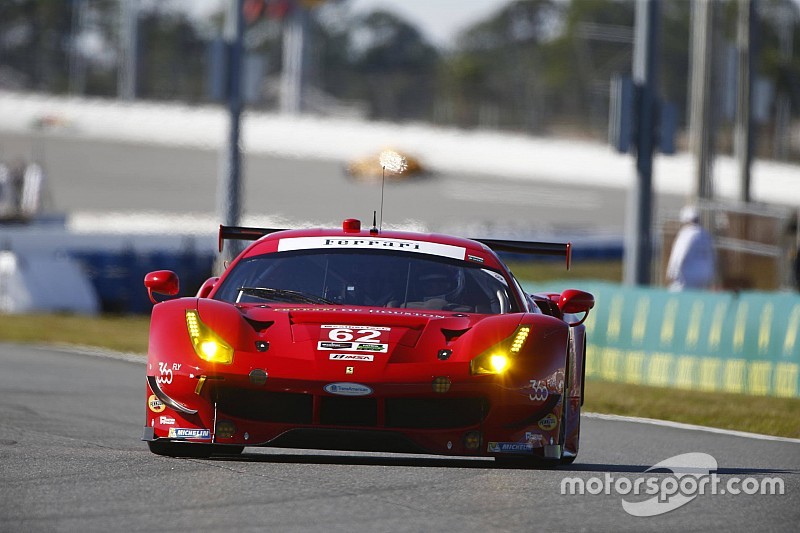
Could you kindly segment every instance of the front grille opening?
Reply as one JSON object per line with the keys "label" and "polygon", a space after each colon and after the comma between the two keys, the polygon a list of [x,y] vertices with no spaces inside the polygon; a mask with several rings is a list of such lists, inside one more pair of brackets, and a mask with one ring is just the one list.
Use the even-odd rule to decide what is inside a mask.
{"label": "front grille opening", "polygon": [[387,427],[428,429],[439,428],[456,428],[476,425],[482,422],[488,412],[488,401],[483,398],[388,398],[385,405]]}
{"label": "front grille opening", "polygon": [[420,447],[401,433],[361,429],[305,428],[300,428],[287,431],[269,443],[272,446],[278,447],[376,452],[411,453],[429,453],[431,452]]}
{"label": "front grille opening", "polygon": [[219,411],[237,418],[265,422],[308,424],[312,423],[313,403],[313,397],[307,394],[246,390],[247,389],[218,388],[216,397]]}
{"label": "front grille opening", "polygon": [[377,426],[377,400],[373,398],[324,397],[322,397],[320,408],[320,423],[324,425],[355,426]]}

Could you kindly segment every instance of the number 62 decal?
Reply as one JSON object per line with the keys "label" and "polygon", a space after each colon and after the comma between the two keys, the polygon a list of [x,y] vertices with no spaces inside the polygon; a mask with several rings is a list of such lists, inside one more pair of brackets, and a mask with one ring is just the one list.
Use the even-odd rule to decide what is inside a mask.
{"label": "number 62 decal", "polygon": [[385,337],[392,328],[384,327],[340,325],[321,325],[321,331],[318,349],[326,350],[333,349],[352,351],[372,351],[385,352],[388,346]]}

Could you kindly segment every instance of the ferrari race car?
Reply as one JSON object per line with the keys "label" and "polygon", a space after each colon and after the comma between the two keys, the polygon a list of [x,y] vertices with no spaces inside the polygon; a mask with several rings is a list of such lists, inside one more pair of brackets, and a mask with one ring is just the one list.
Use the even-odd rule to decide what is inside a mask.
{"label": "ferrari race car", "polygon": [[432,234],[362,229],[359,220],[349,219],[338,229],[278,230],[221,226],[220,249],[225,239],[255,240],[219,276],[205,281],[196,296],[156,301],[155,294],[177,296],[180,284],[175,273],[163,270],[149,273],[143,280],[153,303],[147,366],[146,417],[143,438],[153,453],[171,456],[204,456],[241,453],[245,445],[496,457],[523,464],[570,464],[578,453],[586,339],[583,322],[594,304],[593,295],[573,288],[560,293],[526,294],[496,252],[563,255],[569,267],[570,245],[519,241],[475,240]]}

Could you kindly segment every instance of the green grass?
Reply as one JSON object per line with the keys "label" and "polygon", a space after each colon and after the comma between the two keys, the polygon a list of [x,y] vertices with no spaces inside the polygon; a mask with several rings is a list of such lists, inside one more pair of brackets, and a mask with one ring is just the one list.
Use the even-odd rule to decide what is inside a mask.
{"label": "green grass", "polygon": [[777,436],[800,438],[800,398],[781,398],[724,393],[714,393],[624,384],[590,380],[586,385],[584,410],[593,412],[650,418]]}
{"label": "green grass", "polygon": [[40,315],[0,315],[0,340],[9,342],[32,343],[65,343],[69,344],[95,346],[123,352],[146,353],[148,341],[149,316],[122,316],[110,315],[94,318],[74,315],[50,314]]}
{"label": "green grass", "polygon": [[509,262],[508,266],[518,280],[529,280],[535,282],[547,280],[562,280],[567,279],[571,280],[586,279],[614,282],[621,282],[623,278],[623,271],[622,262],[618,260],[587,260],[585,261],[573,261],[569,271],[566,270],[565,263],[561,261],[529,262]]}
{"label": "green grass", "polygon": [[[790,399],[692,391],[593,381],[588,381],[586,387],[585,411],[651,418],[787,437],[800,438],[800,399]],[[135,316],[103,316],[96,318],[68,315],[0,315],[0,341],[27,343],[63,343],[92,346],[125,352],[146,353],[149,317]]]}

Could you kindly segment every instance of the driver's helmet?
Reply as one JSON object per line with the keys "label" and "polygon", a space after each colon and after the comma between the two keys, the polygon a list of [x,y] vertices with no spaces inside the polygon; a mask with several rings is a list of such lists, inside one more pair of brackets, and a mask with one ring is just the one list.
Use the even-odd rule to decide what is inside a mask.
{"label": "driver's helmet", "polygon": [[464,283],[464,274],[461,268],[453,266],[440,264],[429,265],[421,269],[417,278],[416,287],[423,300],[442,299],[451,302],[455,302],[463,291]]}

